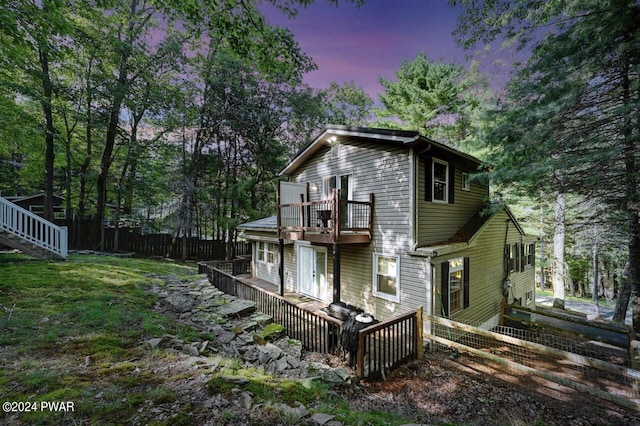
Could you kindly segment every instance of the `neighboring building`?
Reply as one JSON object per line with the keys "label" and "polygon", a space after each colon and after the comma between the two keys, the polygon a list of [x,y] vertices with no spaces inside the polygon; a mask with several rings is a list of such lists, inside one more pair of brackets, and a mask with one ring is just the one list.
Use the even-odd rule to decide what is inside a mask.
{"label": "neighboring building", "polygon": [[[5,199],[41,217],[44,217],[45,194],[43,193],[27,196],[4,196]],[[53,199],[54,218],[56,222],[60,221],[60,222],[64,221],[65,217],[64,197],[54,194]]]}
{"label": "neighboring building", "polygon": [[279,285],[282,292],[296,292],[328,303],[340,301],[359,307],[380,319],[387,319],[423,305],[425,313],[477,324],[487,328],[497,324],[504,291],[510,302],[530,307],[534,306],[534,240],[527,237],[508,207],[488,204],[489,187],[470,181],[469,176],[478,170],[481,163],[478,159],[431,140],[416,132],[339,126],[330,126],[301,150],[280,174],[290,180],[279,184],[277,216],[244,224],[239,227],[253,244],[253,276]]}

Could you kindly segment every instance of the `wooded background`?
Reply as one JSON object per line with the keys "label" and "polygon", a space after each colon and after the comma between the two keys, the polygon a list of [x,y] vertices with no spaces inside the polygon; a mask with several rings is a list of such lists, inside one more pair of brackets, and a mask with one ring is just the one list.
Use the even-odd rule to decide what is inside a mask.
{"label": "wooded background", "polygon": [[[302,82],[302,75],[316,68],[313,59],[303,54],[290,31],[266,23],[255,0],[202,2],[195,0],[8,0],[0,11],[0,186],[3,195],[46,193],[45,217],[53,217],[53,194],[65,196],[66,222],[80,230],[91,224],[82,245],[93,249],[102,247],[105,223],[139,223],[155,232],[236,242],[236,224],[274,214],[276,172],[327,123],[412,129],[483,159],[488,168],[472,178],[492,180],[492,197],[509,203],[529,232],[540,236],[540,287],[552,287],[559,306],[567,293],[618,299],[617,319],[623,318],[629,298],[633,297],[635,330],[640,331],[640,195],[638,189],[640,121],[640,5],[630,0],[507,1],[451,0],[463,11],[453,37],[477,59],[490,52],[509,68],[511,79],[504,85],[491,84],[482,62],[470,61],[467,67],[433,60],[418,51],[414,60],[401,63],[394,79],[380,79],[384,90],[377,102],[352,82],[315,90]],[[268,1],[290,16],[314,0],[272,0]]]}

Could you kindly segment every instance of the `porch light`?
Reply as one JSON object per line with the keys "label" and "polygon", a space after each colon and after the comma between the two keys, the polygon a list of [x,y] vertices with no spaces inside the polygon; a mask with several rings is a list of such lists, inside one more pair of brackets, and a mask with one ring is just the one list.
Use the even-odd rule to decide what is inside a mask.
{"label": "porch light", "polygon": [[337,138],[336,136],[332,136],[327,139],[327,140],[330,145],[332,145],[336,143],[337,142]]}

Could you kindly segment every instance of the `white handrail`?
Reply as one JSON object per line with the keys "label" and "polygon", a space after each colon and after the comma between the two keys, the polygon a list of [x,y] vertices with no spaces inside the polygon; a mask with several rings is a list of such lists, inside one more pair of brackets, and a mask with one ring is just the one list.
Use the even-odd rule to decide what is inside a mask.
{"label": "white handrail", "polygon": [[58,226],[30,212],[3,198],[0,198],[0,230],[4,230],[25,240],[35,245],[51,252],[65,259],[68,257],[68,241],[67,228]]}

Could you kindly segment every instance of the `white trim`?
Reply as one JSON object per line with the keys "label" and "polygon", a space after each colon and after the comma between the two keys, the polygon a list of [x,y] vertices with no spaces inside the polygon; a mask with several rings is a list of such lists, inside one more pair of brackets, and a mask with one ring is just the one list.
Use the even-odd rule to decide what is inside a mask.
{"label": "white trim", "polygon": [[[449,163],[445,161],[436,158],[432,158],[431,171],[431,181],[432,189],[431,187],[432,202],[437,203],[442,203],[446,204],[450,201],[448,199],[450,182],[449,181]],[[445,166],[445,178],[444,185],[445,183],[444,194],[444,200],[435,199],[435,187],[436,183],[435,174],[435,167],[436,163],[440,164]],[[440,180],[438,183],[442,183]]]}
{"label": "white trim", "polygon": [[469,191],[471,190],[470,175],[469,173],[463,172],[462,173],[462,190],[465,191]]}
{"label": "white trim", "polygon": [[[322,246],[316,246],[312,245],[308,242],[301,242],[296,244],[297,288],[297,292],[309,297],[324,301],[323,293],[326,297],[328,289],[328,259],[327,248]],[[302,292],[302,287],[301,282],[302,278],[302,270],[301,265],[302,257],[300,254],[300,248],[308,248],[314,251],[314,263],[317,263],[317,253],[320,252],[324,254],[324,279],[319,282],[319,295],[312,295]],[[317,268],[315,264],[313,268]]]}
{"label": "white trim", "polygon": [[[277,247],[274,243],[265,241],[256,241],[256,262],[265,265],[274,265],[278,263],[278,257],[277,259],[278,254]],[[268,257],[271,252],[273,261],[269,262]],[[260,260],[259,257],[260,253],[263,253],[264,260]],[[264,244],[264,249],[260,249],[260,244]]]}
{"label": "white trim", "polygon": [[[374,296],[383,299],[393,302],[400,303],[400,255],[388,255],[376,253],[373,253],[373,259],[372,292]],[[394,259],[395,261],[396,274],[395,278],[396,288],[396,295],[394,296],[387,293],[382,292],[378,291],[378,260],[381,258]]]}
{"label": "white trim", "polygon": [[[447,299],[449,304],[448,309],[449,315],[455,314],[464,310],[464,257],[457,257],[459,258],[448,259],[449,266],[448,277],[448,290],[449,294]],[[459,308],[454,311],[452,310],[451,299],[452,299],[451,295],[452,291],[451,278],[452,274],[460,271],[461,273],[459,287],[455,290],[459,291]],[[452,262],[459,261],[460,265],[456,266],[452,266]]]}

